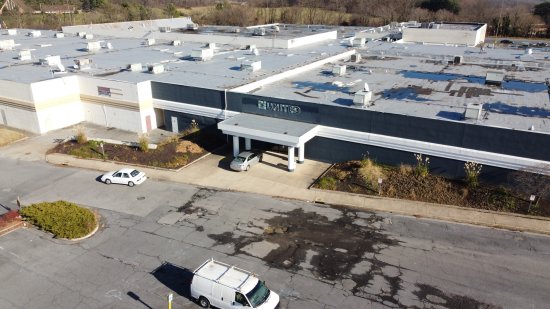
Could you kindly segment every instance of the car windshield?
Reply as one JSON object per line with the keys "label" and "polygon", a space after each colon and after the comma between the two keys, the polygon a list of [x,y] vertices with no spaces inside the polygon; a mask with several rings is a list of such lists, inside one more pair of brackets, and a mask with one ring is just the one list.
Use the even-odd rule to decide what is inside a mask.
{"label": "car windshield", "polygon": [[265,286],[264,282],[258,281],[258,284],[248,293],[246,295],[250,302],[253,308],[254,307],[255,308],[264,303],[269,296],[270,292],[270,290]]}
{"label": "car windshield", "polygon": [[133,177],[136,177],[140,172],[136,170],[134,170],[129,174]]}
{"label": "car windshield", "polygon": [[245,162],[246,158],[241,156],[237,156],[236,158],[235,156],[234,162],[241,163]]}

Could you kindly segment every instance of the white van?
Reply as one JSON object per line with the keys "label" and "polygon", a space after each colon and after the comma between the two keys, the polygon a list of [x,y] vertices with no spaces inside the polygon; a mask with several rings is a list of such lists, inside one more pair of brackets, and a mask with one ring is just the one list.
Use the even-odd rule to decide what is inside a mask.
{"label": "white van", "polygon": [[277,308],[279,303],[279,295],[271,291],[252,273],[221,262],[210,259],[205,262],[195,270],[191,285],[191,296],[196,299],[201,307],[207,308],[211,305],[221,309],[230,308],[241,308],[246,307],[264,309],[270,309]]}

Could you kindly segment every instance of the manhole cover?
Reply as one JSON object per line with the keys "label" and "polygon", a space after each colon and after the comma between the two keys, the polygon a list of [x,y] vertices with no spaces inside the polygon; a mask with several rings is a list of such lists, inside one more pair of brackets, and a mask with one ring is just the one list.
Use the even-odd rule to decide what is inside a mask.
{"label": "manhole cover", "polygon": [[143,200],[146,198],[144,197],[137,197],[137,200]]}

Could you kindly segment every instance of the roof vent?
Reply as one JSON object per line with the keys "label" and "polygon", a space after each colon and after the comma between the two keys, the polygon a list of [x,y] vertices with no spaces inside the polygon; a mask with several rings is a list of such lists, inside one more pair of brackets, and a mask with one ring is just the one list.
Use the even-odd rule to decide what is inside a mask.
{"label": "roof vent", "polygon": [[528,55],[531,55],[533,51],[531,48],[526,48],[524,53]]}
{"label": "roof vent", "polygon": [[7,34],[10,35],[16,35],[17,33],[17,29],[7,29]]}
{"label": "roof vent", "polygon": [[459,55],[455,55],[457,56],[454,56],[453,60],[453,64],[455,65],[459,65],[463,63],[463,56]]}
{"label": "roof vent", "polygon": [[36,38],[36,37],[40,37],[41,35],[41,31],[35,30],[31,31],[26,35],[28,36]]}
{"label": "roof vent", "polygon": [[366,43],[366,39],[364,38],[358,38],[356,37],[351,40],[352,46],[353,47],[364,47]]}
{"label": "roof vent", "polygon": [[265,28],[254,28],[253,33],[254,36],[264,36],[266,35],[266,31]]}
{"label": "roof vent", "polygon": [[57,38],[64,38],[64,33],[60,32],[58,32],[54,34],[54,37]]}
{"label": "roof vent", "polygon": [[127,67],[128,70],[132,72],[137,72],[142,71],[142,64],[140,63],[132,63],[134,64],[129,64]]}
{"label": "roof vent", "polygon": [[84,39],[90,40],[94,38],[94,35],[92,34],[85,34],[84,37]]}
{"label": "roof vent", "polygon": [[87,51],[91,52],[96,51],[101,49],[101,42],[99,41],[95,41],[93,42],[88,42],[87,45]]}
{"label": "roof vent", "polygon": [[341,76],[345,74],[346,72],[346,65],[335,65],[332,70],[332,74],[336,76]]}
{"label": "roof vent", "polygon": [[10,39],[11,40],[0,40],[0,50],[12,50],[14,48],[15,44],[14,40]]}
{"label": "roof vent", "polygon": [[479,103],[468,103],[464,113],[464,118],[466,119],[470,119],[479,120],[481,117],[482,110],[483,106],[483,104]]}
{"label": "roof vent", "polygon": [[80,70],[86,70],[91,68],[91,66],[92,60],[88,58],[84,58],[82,59],[75,59],[74,62],[75,63],[74,68]]}
{"label": "roof vent", "polygon": [[159,31],[165,33],[171,32],[172,30],[170,26],[161,26],[160,28],[159,26]]}
{"label": "roof vent", "polygon": [[372,100],[371,102],[372,96],[372,92],[369,87],[367,83],[365,83],[364,88],[364,90],[361,90],[355,93],[353,101],[354,104],[360,106],[371,106],[372,104]]}
{"label": "roof vent", "polygon": [[175,40],[173,41],[172,41],[171,45],[176,46],[180,46],[182,44],[181,40]]}
{"label": "roof vent", "polygon": [[194,23],[190,23],[192,24],[187,24],[187,30],[197,31],[199,28],[198,24]]}
{"label": "roof vent", "polygon": [[147,38],[144,43],[147,46],[151,46],[155,44],[155,42],[156,42],[154,38]]}
{"label": "roof vent", "polygon": [[504,79],[504,72],[500,71],[487,71],[486,76],[485,84],[492,85],[500,86],[502,83]]}
{"label": "roof vent", "polygon": [[58,55],[54,56],[48,55],[46,57],[38,59],[41,65],[45,65],[54,66],[61,63],[60,56]]}
{"label": "roof vent", "polygon": [[195,60],[202,61],[206,61],[212,59],[214,54],[214,50],[209,48],[202,48],[200,49],[193,49],[192,52],[191,57]]}
{"label": "roof vent", "polygon": [[164,72],[164,65],[160,64],[156,64],[154,65],[149,65],[148,68],[148,72],[154,74],[159,74]]}
{"label": "roof vent", "polygon": [[361,54],[355,53],[357,54],[352,54],[350,60],[353,63],[359,63],[361,60]]}
{"label": "roof vent", "polygon": [[31,60],[31,51],[29,50],[21,50],[19,53],[19,60],[24,61]]}
{"label": "roof vent", "polygon": [[254,72],[260,70],[261,68],[261,61],[246,61],[241,64],[241,70],[246,71]]}

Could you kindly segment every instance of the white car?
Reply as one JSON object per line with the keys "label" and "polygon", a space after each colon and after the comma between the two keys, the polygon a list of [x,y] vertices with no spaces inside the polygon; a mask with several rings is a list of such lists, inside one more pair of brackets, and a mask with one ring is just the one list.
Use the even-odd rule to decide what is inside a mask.
{"label": "white car", "polygon": [[116,171],[108,172],[101,177],[101,181],[107,184],[115,183],[116,184],[124,184],[133,187],[134,185],[138,185],[144,182],[147,179],[146,174],[135,169],[126,168]]}
{"label": "white car", "polygon": [[252,165],[262,162],[263,157],[262,153],[251,151],[244,151],[246,152],[242,152],[236,157],[233,160],[230,164],[230,168],[236,171],[248,171]]}

